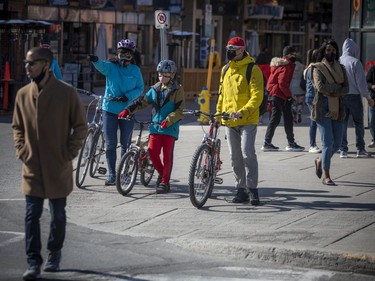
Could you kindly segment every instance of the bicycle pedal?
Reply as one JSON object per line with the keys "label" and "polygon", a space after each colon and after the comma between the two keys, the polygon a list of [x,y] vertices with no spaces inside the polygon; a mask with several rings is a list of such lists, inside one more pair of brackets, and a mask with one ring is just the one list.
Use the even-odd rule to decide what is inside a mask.
{"label": "bicycle pedal", "polygon": [[107,170],[107,169],[103,167],[99,167],[98,169],[98,173],[104,175],[106,174]]}
{"label": "bicycle pedal", "polygon": [[218,177],[215,177],[214,181],[216,185],[217,184],[223,184],[223,179]]}

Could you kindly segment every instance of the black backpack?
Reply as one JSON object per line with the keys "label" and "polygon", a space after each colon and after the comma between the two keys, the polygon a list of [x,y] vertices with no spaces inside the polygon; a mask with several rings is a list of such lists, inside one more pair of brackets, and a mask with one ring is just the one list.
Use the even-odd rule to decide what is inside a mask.
{"label": "black backpack", "polygon": [[[263,74],[264,86],[264,93],[262,102],[260,106],[259,107],[259,116],[263,115],[267,110],[268,96],[268,91],[266,90],[267,80]],[[252,69],[255,64],[256,63],[252,62],[248,64],[246,72],[246,77],[249,85],[251,76]],[[229,63],[227,63],[224,67],[221,78],[221,80],[222,82],[225,75],[225,74],[229,67]]]}

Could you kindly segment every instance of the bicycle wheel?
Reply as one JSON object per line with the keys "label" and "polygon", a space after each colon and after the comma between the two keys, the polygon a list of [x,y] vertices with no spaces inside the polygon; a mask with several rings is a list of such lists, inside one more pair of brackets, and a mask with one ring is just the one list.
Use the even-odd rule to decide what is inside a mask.
{"label": "bicycle wheel", "polygon": [[75,183],[78,188],[82,188],[81,187],[85,179],[91,160],[91,148],[93,144],[94,140],[94,128],[89,128],[85,139],[82,147],[80,150],[77,162],[76,174],[75,179]]}
{"label": "bicycle wheel", "polygon": [[195,207],[200,208],[205,204],[208,198],[210,193],[210,189],[213,185],[212,153],[211,149],[208,144],[204,144],[198,147],[193,156],[190,168],[189,175],[189,179],[188,183],[190,200]]}
{"label": "bicycle wheel", "polygon": [[146,159],[144,159],[142,167],[140,173],[140,180],[143,185],[147,187],[151,180],[153,176],[155,169],[155,168],[152,163],[147,152],[146,153],[145,155]]}
{"label": "bicycle wheel", "polygon": [[220,169],[220,165],[222,164],[217,162],[221,161],[219,155],[220,157],[221,145],[221,141],[220,139],[216,139],[215,144],[215,150],[213,154],[213,178],[210,185],[209,190],[208,197],[210,198],[212,193],[215,180],[215,178],[217,175],[217,173]]}
{"label": "bicycle wheel", "polygon": [[92,150],[91,155],[93,155],[90,165],[90,176],[93,177],[94,177],[98,169],[100,162],[101,157],[105,150],[105,146],[104,135],[102,131],[100,130],[98,130],[95,137],[95,142],[93,146],[92,145]]}
{"label": "bicycle wheel", "polygon": [[123,156],[117,169],[116,180],[116,186],[117,190],[120,194],[124,196],[128,194],[132,189],[136,181],[137,174],[138,170],[138,162],[139,152],[136,150],[128,150]]}

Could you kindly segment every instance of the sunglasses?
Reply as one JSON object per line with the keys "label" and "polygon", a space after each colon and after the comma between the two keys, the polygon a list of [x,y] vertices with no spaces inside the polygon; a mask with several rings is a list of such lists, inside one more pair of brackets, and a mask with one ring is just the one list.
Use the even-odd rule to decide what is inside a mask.
{"label": "sunglasses", "polygon": [[240,49],[241,48],[243,47],[241,46],[228,45],[227,44],[226,49],[232,51],[232,50],[236,51]]}
{"label": "sunglasses", "polygon": [[37,63],[35,62],[43,61],[47,61],[44,59],[35,59],[37,60],[29,61],[25,60],[24,62],[25,66],[27,63],[29,66],[33,66]]}

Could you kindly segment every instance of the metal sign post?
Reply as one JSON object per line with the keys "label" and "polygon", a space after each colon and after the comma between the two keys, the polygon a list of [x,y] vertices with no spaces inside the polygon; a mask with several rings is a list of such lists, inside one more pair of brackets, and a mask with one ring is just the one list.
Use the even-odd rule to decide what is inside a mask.
{"label": "metal sign post", "polygon": [[160,29],[160,60],[167,59],[168,55],[167,54],[167,41],[165,31],[165,29],[168,29],[170,25],[169,23],[170,19],[170,15],[169,11],[160,10],[156,10],[154,14],[155,16],[155,27],[156,29]]}

